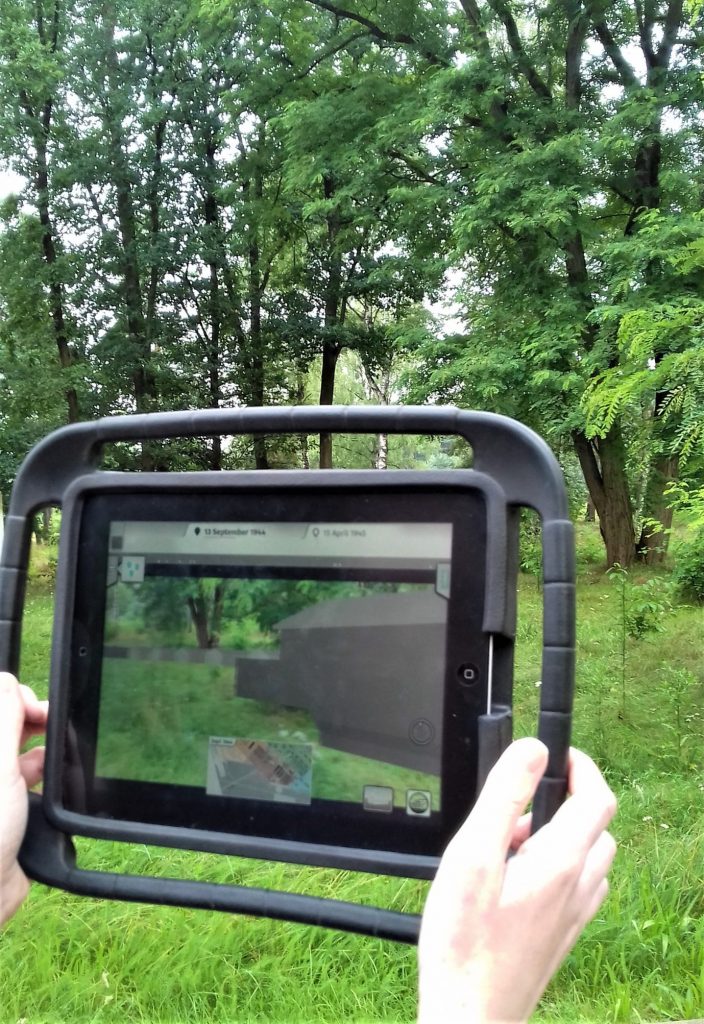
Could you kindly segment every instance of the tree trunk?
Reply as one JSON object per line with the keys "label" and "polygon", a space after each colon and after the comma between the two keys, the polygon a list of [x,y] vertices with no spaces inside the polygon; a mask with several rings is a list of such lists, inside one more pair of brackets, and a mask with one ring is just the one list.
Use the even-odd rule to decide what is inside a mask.
{"label": "tree trunk", "polygon": [[388,465],[388,433],[377,434],[376,447],[374,461],[374,468],[379,469],[386,469]]}
{"label": "tree trunk", "polygon": [[663,455],[654,460],[649,469],[643,504],[643,525],[638,543],[638,558],[649,565],[662,564],[668,549],[669,533],[672,523],[673,513],[672,508],[667,505],[665,498],[665,491],[668,484],[678,477],[678,457]]}
{"label": "tree trunk", "polygon": [[[119,106],[121,90],[119,60],[115,44],[116,16],[114,3],[106,2],[103,9],[107,79],[112,92],[104,105],[103,123],[108,139],[108,146],[112,171],[112,183],[115,189],[117,214],[121,251],[122,288],[129,345],[129,360],[136,411],[141,412],[153,411],[156,404],[156,383],[151,366],[151,352],[143,306],[142,286],[137,237],[137,218],[134,203],[132,178],[126,154],[126,145]],[[142,468],[148,470],[155,466],[150,446],[145,443],[142,449]]]}
{"label": "tree trunk", "polygon": [[[366,365],[362,360],[366,395],[380,405],[389,405],[391,390],[391,374],[392,356],[384,368],[376,368]],[[377,434],[373,455],[373,467],[377,469],[386,469],[388,465],[389,436],[385,433]]]}
{"label": "tree trunk", "polygon": [[[50,136],[54,101],[48,97],[43,104],[40,115],[32,116],[31,105],[26,93],[21,91],[21,100],[25,113],[32,123],[32,133],[35,150],[35,178],[34,183],[40,223],[42,230],[42,254],[49,270],[49,307],[60,366],[65,370],[70,367],[73,361],[66,328],[62,285],[57,272],[57,249],[50,212],[49,187],[48,142]],[[38,34],[42,44],[53,52],[58,48],[59,8],[55,5],[48,31],[40,7],[37,22]],[[67,422],[72,423],[79,421],[79,409],[76,389],[69,384],[64,391],[67,407]]]}
{"label": "tree trunk", "polygon": [[[340,354],[340,349],[338,345],[325,342],[323,346],[320,395],[320,405],[332,405],[334,398],[334,389],[336,365]],[[320,433],[320,449],[319,468],[324,469],[332,468],[333,463],[332,452],[332,434],[328,432]]]}
{"label": "tree trunk", "polygon": [[[296,386],[294,394],[294,398],[296,405],[301,406],[305,404],[305,378],[303,373],[298,370],[296,378]],[[308,435],[304,433],[298,435],[302,465],[305,470],[310,468],[308,449]]]}
{"label": "tree trunk", "polygon": [[625,568],[633,564],[636,556],[635,534],[628,482],[625,466],[626,455],[619,425],[614,424],[608,434],[601,438],[591,440],[581,431],[573,434],[573,441],[589,492],[598,516],[601,534],[605,544],[608,567],[618,564]]}
{"label": "tree trunk", "polygon": [[208,649],[210,645],[209,641],[210,639],[208,625],[207,607],[205,599],[201,597],[196,598],[188,597],[187,602],[190,612],[192,621],[195,629],[197,642],[200,649]]}
{"label": "tree trunk", "polygon": [[[208,395],[209,405],[216,409],[220,407],[221,395],[220,366],[221,362],[221,324],[222,316],[219,274],[219,247],[215,245],[219,236],[220,226],[218,202],[215,192],[216,182],[216,145],[215,136],[213,132],[208,138],[205,149],[207,186],[204,202],[204,219],[208,231],[209,301],[210,333],[206,354],[208,378]],[[222,438],[218,436],[211,439],[208,455],[209,469],[219,471],[222,467]]]}
{"label": "tree trunk", "polygon": [[[159,250],[161,231],[161,206],[160,189],[163,173],[162,159],[167,120],[164,116],[154,127],[154,154],[151,173],[147,188],[147,195],[149,214],[149,274],[147,296],[146,335],[150,346],[157,341],[158,327],[157,311],[158,307],[159,287],[164,268],[160,266],[156,255]],[[152,78],[152,93],[156,94],[156,86],[154,82],[157,70],[153,67]],[[152,101],[156,107],[155,95],[151,95]]]}
{"label": "tree trunk", "polygon": [[[49,210],[48,191],[48,172],[45,143],[37,148],[37,160],[36,191],[40,222],[42,229],[42,246],[44,259],[50,271],[49,296],[49,305],[60,366],[64,369],[70,367],[72,360],[65,324],[62,287],[56,272],[56,250]],[[64,391],[67,407],[67,422],[72,423],[79,421],[79,411],[77,393],[75,387],[69,386]]]}
{"label": "tree trunk", "polygon": [[220,638],[223,610],[224,606],[225,586],[225,582],[221,582],[216,585],[213,597],[213,602],[209,643],[210,647],[218,646]]}
{"label": "tree trunk", "polygon": [[[336,240],[341,227],[340,215],[338,208],[332,208],[327,215],[327,275],[324,304],[324,321],[326,336],[323,346],[319,405],[333,405],[336,366],[342,348],[337,341],[330,340],[341,323],[341,300],[342,266],[341,256],[336,249]],[[319,465],[322,470],[332,468],[332,434],[323,431],[320,435],[320,450]],[[331,175],[325,175],[323,181],[323,193],[326,200],[332,200],[336,190],[335,181]]]}
{"label": "tree trunk", "polygon": [[[262,407],[265,403],[265,364],[263,346],[262,321],[262,301],[263,289],[259,233],[259,213],[263,196],[263,180],[260,162],[256,160],[253,181],[246,181],[244,187],[245,194],[249,200],[252,185],[254,193],[254,203],[249,205],[248,218],[250,223],[248,252],[249,272],[249,283],[248,287],[250,330],[248,346],[250,354],[247,363],[247,387],[249,404]],[[265,470],[269,468],[269,462],[265,435],[253,435],[253,441],[255,468]],[[258,144],[263,147],[264,139],[264,127],[260,125]]]}

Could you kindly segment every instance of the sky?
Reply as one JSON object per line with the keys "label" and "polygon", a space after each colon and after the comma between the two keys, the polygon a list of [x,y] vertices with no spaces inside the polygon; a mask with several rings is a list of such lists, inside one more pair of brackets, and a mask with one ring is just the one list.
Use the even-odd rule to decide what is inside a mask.
{"label": "sky", "polygon": [[24,183],[24,179],[13,172],[0,169],[0,200],[4,199],[9,194],[20,190]]}
{"label": "sky", "polygon": [[[460,317],[460,307],[452,300],[452,293],[459,284],[461,276],[456,271],[449,274],[445,286],[445,295],[438,303],[424,303],[435,318],[439,321],[441,334],[445,335],[449,333],[464,331],[464,325]],[[25,178],[11,171],[0,169],[0,202],[13,192],[19,192],[25,183]]]}

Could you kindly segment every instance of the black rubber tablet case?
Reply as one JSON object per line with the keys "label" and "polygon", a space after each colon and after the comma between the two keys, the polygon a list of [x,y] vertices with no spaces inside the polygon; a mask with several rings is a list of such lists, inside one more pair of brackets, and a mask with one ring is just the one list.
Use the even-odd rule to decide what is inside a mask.
{"label": "black rubber tablet case", "polygon": [[[543,663],[538,737],[549,747],[548,767],[533,804],[534,831],[550,818],[565,797],[574,679],[574,544],[561,469],[547,445],[529,429],[505,417],[446,408],[382,407],[308,407],[204,411],[119,417],[72,425],[54,432],[31,451],[16,478],[6,522],[0,570],[0,665],[18,673],[21,626],[33,514],[43,506],[61,506],[67,490],[79,477],[96,473],[104,443],[213,435],[292,433],[390,433],[462,436],[473,449],[473,472],[493,478],[503,493],[506,542],[488,555],[505,563],[516,557],[518,508],[531,507],[541,515],[543,551]],[[30,818],[20,858],[24,871],[33,879],[82,895],[262,915],[410,942],[417,941],[420,919],[414,915],[294,894],[184,880],[120,875],[79,869],[71,836],[55,828],[46,817],[41,796],[30,793]],[[490,712],[479,719],[479,777],[483,778],[511,739],[511,692],[494,692]],[[506,563],[487,575],[484,632],[510,638],[515,627],[515,594],[506,592]],[[192,848],[217,850],[217,846],[193,843]]]}

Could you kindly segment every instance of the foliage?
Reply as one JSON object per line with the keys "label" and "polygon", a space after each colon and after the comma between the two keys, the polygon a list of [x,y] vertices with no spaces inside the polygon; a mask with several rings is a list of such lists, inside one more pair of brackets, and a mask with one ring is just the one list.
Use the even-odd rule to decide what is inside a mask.
{"label": "foliage", "polygon": [[542,548],[540,522],[537,516],[523,511],[521,517],[519,543],[519,565],[522,572],[535,577],[539,583],[542,577]]}
{"label": "foliage", "polygon": [[633,584],[629,594],[626,615],[626,629],[629,636],[635,639],[639,639],[653,632],[662,632],[664,628],[663,617],[672,609],[671,594],[671,588],[668,583],[656,577],[641,583]]}
{"label": "foliage", "polygon": [[603,569],[604,561],[604,554],[603,543],[591,524],[584,524],[576,523],[576,558],[578,574],[598,567]]}
{"label": "foliage", "polygon": [[[315,357],[323,356],[321,378],[309,398],[331,402],[336,360],[344,348],[356,349],[369,370],[386,369],[398,336],[438,275],[437,268],[407,259],[408,214],[386,200],[393,183],[389,163],[374,141],[378,113],[391,105],[413,106],[405,70],[371,41],[349,35],[341,47],[326,13],[244,2],[213,17],[197,11],[185,0],[174,6],[133,1],[119,9],[92,2],[79,7],[54,0],[37,10],[19,0],[3,0],[0,40],[0,87],[4,102],[0,147],[27,184],[6,206],[0,291],[0,371],[9,389],[0,429],[0,470],[9,481],[29,443],[62,421],[110,412],[300,401]],[[222,468],[225,451],[219,439],[190,443],[185,468]],[[141,468],[173,466],[173,449],[151,446],[131,453]],[[257,438],[253,454],[257,467],[291,461],[286,445],[279,457],[271,440]]]}
{"label": "foliage", "polygon": [[[0,0],[0,152],[26,184],[4,207],[0,241],[0,371],[7,398],[0,420],[0,485],[5,489],[31,441],[62,421],[124,411],[334,400],[343,352],[354,353],[365,379],[365,401],[451,401],[510,414],[547,434],[566,466],[578,467],[602,523],[609,563],[630,564],[638,551],[658,556],[641,529],[643,521],[667,523],[661,495],[675,456],[697,473],[701,441],[701,25],[697,10],[666,4],[559,5],[404,3],[220,0],[114,4]],[[333,463],[331,439],[323,434],[318,454],[310,444],[259,438],[227,447],[218,439],[132,449],[122,461],[145,469],[304,465]],[[446,333],[427,308],[455,288],[457,321]],[[369,447],[369,464],[386,464],[386,441]]]}
{"label": "foliage", "polygon": [[686,598],[704,603],[704,530],[700,529],[695,534],[693,538],[679,547],[677,552],[673,577],[676,586],[681,594]]}
{"label": "foliage", "polygon": [[668,430],[668,446],[685,463],[704,451],[701,424],[704,405],[704,304],[698,295],[704,275],[704,243],[702,213],[669,215],[656,208],[643,215],[640,231],[641,246],[638,257],[642,265],[657,261],[661,269],[657,285],[634,290],[627,287],[627,279],[621,286],[629,299],[607,315],[616,317],[619,363],[593,378],[584,398],[589,428],[593,433],[606,432],[629,407],[654,408]]}
{"label": "foliage", "polygon": [[640,639],[652,632],[663,632],[663,618],[672,608],[672,585],[658,576],[639,583],[633,581],[628,571],[620,566],[613,566],[607,573],[608,577],[617,584],[622,598],[622,622],[624,634],[634,639]]}

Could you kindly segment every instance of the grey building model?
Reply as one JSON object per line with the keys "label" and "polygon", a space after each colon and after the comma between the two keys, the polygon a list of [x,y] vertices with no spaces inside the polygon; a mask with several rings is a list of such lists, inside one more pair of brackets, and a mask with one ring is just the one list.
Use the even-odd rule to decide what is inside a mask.
{"label": "grey building model", "polygon": [[313,718],[324,746],[437,775],[441,772],[441,742],[447,601],[429,590],[328,600],[313,605],[280,621],[275,627],[281,640],[278,650],[237,653],[235,695],[305,711]]}

